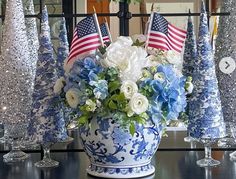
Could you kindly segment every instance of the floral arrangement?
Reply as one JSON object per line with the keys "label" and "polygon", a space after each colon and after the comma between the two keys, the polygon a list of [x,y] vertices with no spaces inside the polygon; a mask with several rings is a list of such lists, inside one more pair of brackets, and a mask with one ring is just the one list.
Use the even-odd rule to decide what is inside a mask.
{"label": "floral arrangement", "polygon": [[[69,106],[78,112],[78,120],[81,125],[88,123],[95,116],[99,117],[112,115],[114,119],[118,120],[123,125],[129,128],[131,134],[134,134],[136,122],[143,124],[149,119],[156,125],[167,124],[172,120],[177,119],[180,113],[185,110],[186,104],[186,78],[180,74],[176,72],[174,65],[168,63],[164,64],[160,63],[158,55],[148,55],[143,46],[134,46],[135,42],[129,37],[118,37],[118,39],[107,47],[105,54],[89,55],[82,59],[76,60],[67,72],[66,76],[58,79],[54,87],[54,92],[60,95]],[[154,64],[155,58],[158,62]]]}

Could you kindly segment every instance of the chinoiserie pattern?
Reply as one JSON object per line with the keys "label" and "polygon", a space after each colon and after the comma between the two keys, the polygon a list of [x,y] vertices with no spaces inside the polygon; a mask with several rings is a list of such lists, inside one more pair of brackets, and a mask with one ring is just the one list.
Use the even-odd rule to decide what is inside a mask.
{"label": "chinoiserie pattern", "polygon": [[187,29],[187,33],[185,42],[185,46],[183,60],[183,75],[187,77],[190,76],[194,75],[193,74],[194,67],[197,59],[197,54],[196,37],[194,31],[194,26],[191,15],[190,17],[189,15]]}
{"label": "chinoiserie pattern", "polygon": [[202,2],[200,21],[199,36],[197,48],[198,54],[197,62],[194,69],[193,76],[193,80],[194,88],[192,96],[193,96],[190,102],[190,108],[189,112],[190,118],[190,123],[188,127],[191,136],[197,138],[222,138],[225,134],[225,126],[222,111],[221,104],[218,87],[218,84],[215,71],[215,66],[212,52],[212,48],[210,42],[210,37],[208,27],[207,15],[203,1]]}
{"label": "chinoiserie pattern", "polygon": [[67,138],[67,134],[65,128],[65,124],[62,113],[61,109],[61,105],[59,101],[59,97],[54,96],[53,87],[57,78],[57,73],[56,69],[57,65],[55,60],[53,56],[53,50],[50,37],[50,28],[48,22],[48,16],[46,6],[42,12],[42,18],[40,39],[39,58],[37,65],[34,94],[33,95],[33,102],[32,119],[29,128],[29,135],[34,136],[36,135],[36,140],[41,143],[54,142],[62,141]]}
{"label": "chinoiserie pattern", "polygon": [[136,131],[133,136],[130,134],[129,129],[126,129],[120,126],[119,121],[112,119],[112,117],[95,117],[91,122],[90,127],[89,125],[81,126],[79,130],[82,143],[84,146],[85,151],[89,157],[91,162],[91,165],[88,172],[93,172],[100,173],[101,175],[106,173],[113,177],[116,176],[122,177],[131,175],[139,174],[143,172],[150,172],[150,170],[154,170],[154,167],[150,164],[152,156],[154,155],[158,147],[161,140],[162,130],[162,124],[155,125],[150,121],[147,122],[146,125],[138,124],[136,126]]}

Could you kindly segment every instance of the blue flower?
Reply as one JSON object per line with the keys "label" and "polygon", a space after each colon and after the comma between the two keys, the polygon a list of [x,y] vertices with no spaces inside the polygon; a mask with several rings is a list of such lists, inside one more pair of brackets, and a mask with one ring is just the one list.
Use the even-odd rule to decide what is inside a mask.
{"label": "blue flower", "polygon": [[102,99],[102,100],[106,98],[108,95],[108,85],[106,80],[99,80],[97,81],[92,81],[89,83],[91,86],[95,86],[94,90],[93,91],[94,94],[97,99]]}

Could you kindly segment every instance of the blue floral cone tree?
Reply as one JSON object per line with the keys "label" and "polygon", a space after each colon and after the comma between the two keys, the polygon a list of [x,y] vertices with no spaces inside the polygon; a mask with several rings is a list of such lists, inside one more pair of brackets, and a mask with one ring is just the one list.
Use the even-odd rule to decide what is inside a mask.
{"label": "blue floral cone tree", "polygon": [[[58,48],[57,57],[57,63],[58,77],[65,77],[65,72],[63,67],[66,59],[69,55],[69,46],[67,34],[66,23],[64,16],[61,20],[59,35],[59,44],[60,44]],[[65,123],[67,127],[73,119],[73,116],[69,115],[72,113],[72,109],[69,108],[63,104],[62,104]]]}
{"label": "blue floral cone tree", "polygon": [[66,23],[64,16],[61,20],[59,35],[59,46],[57,50],[58,50],[57,60],[58,72],[58,76],[64,76],[64,70],[63,68],[65,59],[69,56],[69,46],[67,34]]}
{"label": "blue floral cone tree", "polygon": [[185,42],[185,46],[183,60],[183,75],[187,77],[189,76],[191,77],[193,76],[193,72],[196,61],[197,55],[196,37],[194,31],[194,26],[191,15],[190,17],[189,15],[188,20],[187,29],[187,33]]}
{"label": "blue floral cone tree", "polygon": [[[194,31],[194,26],[191,15],[188,18],[187,29],[187,33],[185,43],[185,48],[183,58],[183,70],[182,68],[183,75],[187,77],[187,81],[189,81],[190,83],[192,80],[193,75],[194,67],[196,67],[197,56],[197,52],[196,37]],[[194,140],[195,139],[190,136],[188,136],[183,139],[187,142],[190,142]],[[186,116],[188,117],[189,109],[189,103],[186,108]],[[189,101],[191,97],[191,93],[186,100]],[[190,85],[188,82],[186,84],[186,85]],[[186,119],[190,120],[189,119],[189,118]]]}
{"label": "blue floral cone tree", "polygon": [[[32,118],[31,123],[29,127],[29,135],[36,137],[36,140],[43,145],[46,157],[49,152],[49,148],[50,144],[65,140],[67,136],[63,115],[59,101],[60,99],[54,95],[53,87],[57,78],[57,74],[56,67],[57,67],[56,62],[53,56],[53,51],[50,34],[50,28],[48,22],[48,14],[45,6],[42,12],[41,27],[40,41],[39,55],[39,59],[37,63],[37,66],[35,82],[35,87],[33,95],[33,103]],[[41,167],[50,167],[50,164],[44,160],[36,163],[36,166]],[[56,166],[59,164],[55,161],[51,162],[52,166]]]}
{"label": "blue floral cone tree", "polygon": [[218,83],[216,76],[215,69],[215,65],[213,57],[212,48],[210,42],[210,37],[208,27],[207,14],[205,8],[203,0],[202,3],[200,19],[199,36],[197,48],[198,54],[197,62],[196,64],[197,68],[194,69],[193,76],[193,80],[194,88],[192,96],[190,103],[191,107],[189,112],[190,122],[188,128],[191,136],[195,138],[200,139],[205,145],[205,158],[196,162],[200,167],[219,165],[219,161],[217,161],[211,158],[211,152],[210,143],[217,139],[225,136],[225,126],[222,111],[220,98],[219,94]]}

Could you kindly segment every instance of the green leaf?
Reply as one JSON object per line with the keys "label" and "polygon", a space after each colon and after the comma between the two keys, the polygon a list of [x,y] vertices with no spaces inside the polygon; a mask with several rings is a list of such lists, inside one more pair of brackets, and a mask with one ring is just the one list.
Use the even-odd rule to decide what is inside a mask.
{"label": "green leaf", "polygon": [[116,103],[115,103],[111,100],[109,103],[109,108],[111,109],[115,109],[113,110],[117,109],[117,107]]}
{"label": "green leaf", "polygon": [[134,136],[135,132],[135,124],[132,122],[131,122],[129,127],[129,131],[132,136]]}
{"label": "green leaf", "polygon": [[118,81],[112,81],[114,82],[110,82],[108,86],[110,94],[111,93],[115,91],[120,88],[120,82]]}
{"label": "green leaf", "polygon": [[79,125],[83,125],[87,123],[88,123],[89,116],[87,115],[83,115],[79,117],[78,120]]}

